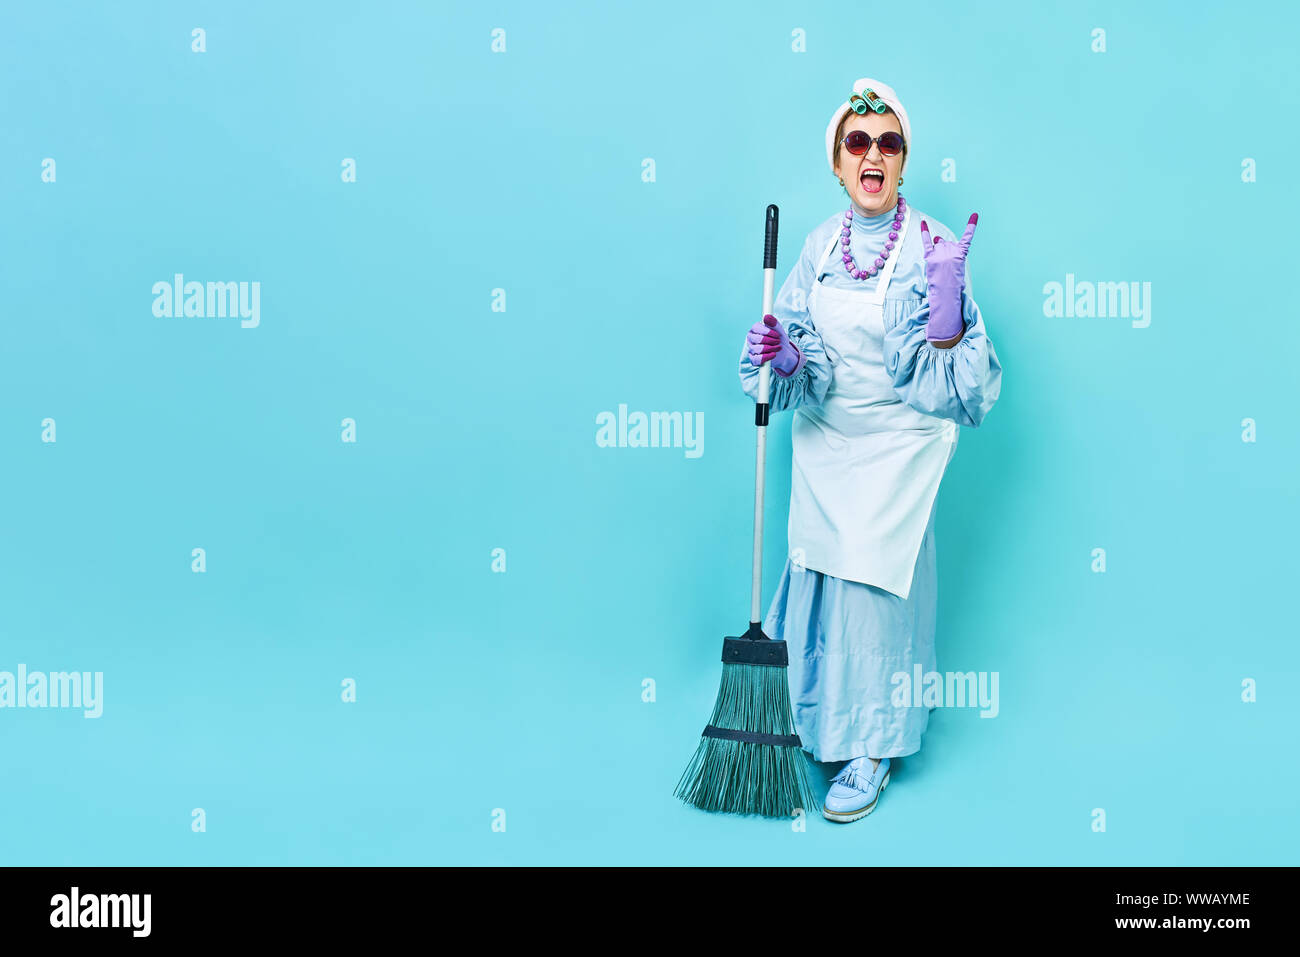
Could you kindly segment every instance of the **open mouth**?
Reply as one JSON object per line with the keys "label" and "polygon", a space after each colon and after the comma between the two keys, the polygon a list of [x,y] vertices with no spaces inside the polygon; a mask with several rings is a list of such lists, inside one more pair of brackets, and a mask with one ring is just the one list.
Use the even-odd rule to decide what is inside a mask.
{"label": "open mouth", "polygon": [[863,189],[868,193],[878,193],[883,189],[884,179],[883,171],[869,168],[865,168],[861,173],[860,180]]}

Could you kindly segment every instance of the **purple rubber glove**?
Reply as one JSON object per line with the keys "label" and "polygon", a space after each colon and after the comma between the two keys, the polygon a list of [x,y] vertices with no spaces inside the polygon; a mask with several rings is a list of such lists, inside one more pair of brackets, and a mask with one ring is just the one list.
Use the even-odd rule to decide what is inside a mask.
{"label": "purple rubber glove", "polygon": [[747,341],[751,363],[756,366],[761,366],[763,362],[771,360],[773,370],[784,377],[789,377],[798,369],[802,358],[801,354],[790,338],[784,326],[773,316],[769,314],[751,327],[747,336]]}
{"label": "purple rubber glove", "polygon": [[931,240],[927,223],[922,219],[921,228],[925,254],[925,271],[927,280],[930,311],[926,334],[926,340],[940,342],[952,339],[964,331],[961,300],[965,284],[966,260],[979,215],[973,212],[962,237],[958,242],[945,242],[938,235]]}

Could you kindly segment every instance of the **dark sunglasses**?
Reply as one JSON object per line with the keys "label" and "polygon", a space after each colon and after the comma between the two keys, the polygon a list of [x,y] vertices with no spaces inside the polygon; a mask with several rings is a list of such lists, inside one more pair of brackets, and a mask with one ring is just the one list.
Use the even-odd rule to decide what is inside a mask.
{"label": "dark sunglasses", "polygon": [[848,152],[854,155],[864,155],[869,151],[873,141],[878,144],[880,153],[887,156],[894,156],[902,152],[904,145],[904,140],[899,133],[888,130],[875,139],[862,130],[855,130],[847,134],[842,141]]}

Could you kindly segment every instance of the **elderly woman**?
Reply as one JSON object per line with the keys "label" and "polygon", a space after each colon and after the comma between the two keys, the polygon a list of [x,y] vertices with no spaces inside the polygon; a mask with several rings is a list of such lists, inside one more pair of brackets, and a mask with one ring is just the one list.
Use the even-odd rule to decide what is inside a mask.
{"label": "elderly woman", "polygon": [[792,486],[788,529],[789,553],[763,632],[788,644],[791,697],[800,741],[817,762],[845,762],[828,791],[822,814],[832,821],[850,822],[870,814],[889,779],[891,759],[918,752],[931,709],[892,699],[904,673],[937,671],[935,640],[937,593],[934,517],[938,487],[956,446],[959,425],[978,427],[1000,394],[1001,367],[972,294],[965,263],[978,216],[972,215],[960,242],[942,222],[909,207],[900,192],[911,141],[908,115],[892,87],[864,77],[830,118],[826,136],[827,162],[851,200],[848,209],[825,220],[806,238],[799,261],[783,285],[772,310],[748,332],[739,370],[744,392],[757,399],[759,365],[771,360],[770,411],[792,410]]}

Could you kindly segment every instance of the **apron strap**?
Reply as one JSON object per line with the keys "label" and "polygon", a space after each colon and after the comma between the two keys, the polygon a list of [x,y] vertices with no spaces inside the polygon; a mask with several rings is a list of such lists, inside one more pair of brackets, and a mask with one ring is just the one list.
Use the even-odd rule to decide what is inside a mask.
{"label": "apron strap", "polygon": [[834,230],[831,239],[818,263],[814,278],[814,283],[819,282],[825,266],[825,264],[832,251],[841,238],[841,230]]}
{"label": "apron strap", "polygon": [[[870,295],[870,301],[878,303],[883,302],[889,284],[897,262],[909,227],[912,213],[910,205],[908,206],[893,250],[878,275],[876,288]],[[819,283],[827,260],[841,238],[841,231],[835,230],[819,262],[815,273],[814,284]]]}

